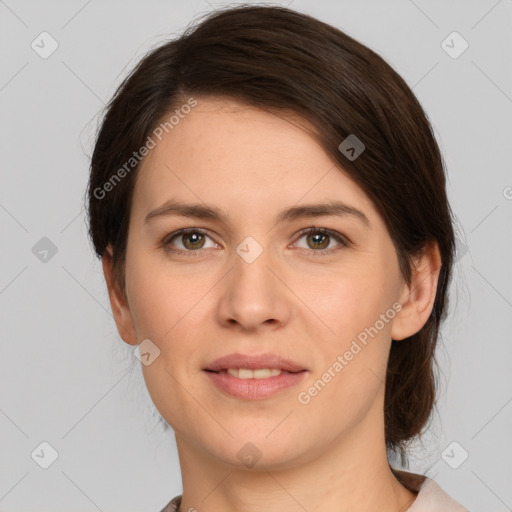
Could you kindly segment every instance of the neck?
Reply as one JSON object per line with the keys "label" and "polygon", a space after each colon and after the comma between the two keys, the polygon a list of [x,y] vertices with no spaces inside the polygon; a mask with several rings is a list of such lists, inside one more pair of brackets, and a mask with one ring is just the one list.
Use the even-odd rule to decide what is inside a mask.
{"label": "neck", "polygon": [[183,481],[183,496],[180,511],[207,510],[211,512],[284,512],[302,510],[313,511],[321,508],[323,512],[366,512],[373,509],[382,512],[405,512],[417,496],[400,484],[391,471],[387,457],[383,428],[375,429],[376,420],[370,411],[366,419],[351,430],[332,440],[316,452],[295,460],[280,464],[257,464],[252,468],[241,467],[236,459],[232,462],[215,458],[200,450],[183,435],[176,433],[176,437]]}

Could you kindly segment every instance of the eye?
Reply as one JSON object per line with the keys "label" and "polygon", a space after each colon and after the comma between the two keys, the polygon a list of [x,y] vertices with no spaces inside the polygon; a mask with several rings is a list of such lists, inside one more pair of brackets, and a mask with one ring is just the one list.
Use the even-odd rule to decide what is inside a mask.
{"label": "eye", "polygon": [[[185,228],[173,233],[165,238],[162,243],[166,247],[173,246],[168,249],[179,254],[186,254],[188,255],[198,251],[200,249],[207,248],[205,245],[205,238],[211,238],[203,230],[196,228]],[[180,242],[183,249],[174,247],[172,241],[176,239]],[[215,246],[214,242],[213,246]]]}
{"label": "eye", "polygon": [[[216,246],[215,242],[210,238],[204,230],[197,228],[185,228],[169,234],[162,242],[162,246],[173,253],[186,255],[201,256],[201,249],[210,248],[204,244],[206,239],[212,240],[211,248]],[[299,240],[306,237],[306,243],[310,246],[305,248],[309,254],[318,255],[327,255],[336,252],[342,248],[350,246],[350,241],[343,235],[335,231],[324,228],[309,227],[303,230],[299,234]],[[335,248],[327,249],[331,244],[332,238],[339,243]],[[176,247],[176,243],[181,244],[181,247]],[[298,240],[294,245],[298,245]]]}
{"label": "eye", "polygon": [[[336,240],[342,248],[350,246],[350,242],[341,234],[335,231],[324,228],[311,227],[301,231],[299,240],[305,237],[308,245],[305,249],[310,249],[309,254],[322,255],[331,254],[341,249],[339,246],[328,250],[323,250],[329,247],[331,239]],[[309,248],[313,246],[313,250]],[[299,242],[295,242],[296,245]]]}

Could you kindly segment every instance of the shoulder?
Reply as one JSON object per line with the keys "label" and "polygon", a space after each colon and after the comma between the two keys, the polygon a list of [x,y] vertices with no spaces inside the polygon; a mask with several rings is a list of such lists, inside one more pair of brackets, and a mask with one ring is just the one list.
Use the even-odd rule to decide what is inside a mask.
{"label": "shoulder", "polygon": [[182,495],[178,495],[173,498],[160,512],[177,512],[181,503]]}
{"label": "shoulder", "polygon": [[[393,472],[399,481],[409,489],[417,493],[417,497],[411,506],[404,512],[437,512],[442,508],[443,512],[468,512],[470,511],[451,498],[435,481],[423,475],[399,470],[392,468]],[[182,495],[177,495],[159,512],[177,512],[181,503]]]}
{"label": "shoulder", "polygon": [[423,475],[399,470],[392,468],[393,472],[399,481],[409,489],[418,493],[415,500],[406,512],[435,512],[442,510],[445,512],[470,512],[466,508],[452,498],[433,480]]}

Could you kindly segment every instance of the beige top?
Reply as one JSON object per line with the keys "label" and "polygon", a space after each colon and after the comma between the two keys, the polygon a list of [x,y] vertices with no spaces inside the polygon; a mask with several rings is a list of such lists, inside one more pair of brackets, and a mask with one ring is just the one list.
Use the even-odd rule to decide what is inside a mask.
{"label": "beige top", "polygon": [[[423,475],[399,470],[392,468],[392,470],[398,480],[406,487],[410,490],[417,493],[416,499],[406,512],[438,512],[441,510],[444,512],[469,512],[469,511],[445,493],[439,485],[433,480]],[[182,495],[178,495],[171,500],[160,512],[178,512],[181,503]]]}

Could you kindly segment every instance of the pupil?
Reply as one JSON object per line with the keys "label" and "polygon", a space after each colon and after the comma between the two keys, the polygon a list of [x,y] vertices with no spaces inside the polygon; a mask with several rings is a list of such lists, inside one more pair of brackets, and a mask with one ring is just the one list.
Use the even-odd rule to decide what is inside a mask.
{"label": "pupil", "polygon": [[312,237],[314,240],[315,245],[320,246],[321,246],[322,243],[327,237],[328,236],[322,233],[317,233],[319,234],[312,235]]}
{"label": "pupil", "polygon": [[201,235],[197,233],[191,233],[186,235],[188,237],[190,245],[198,245],[196,244],[201,241],[200,240]]}

